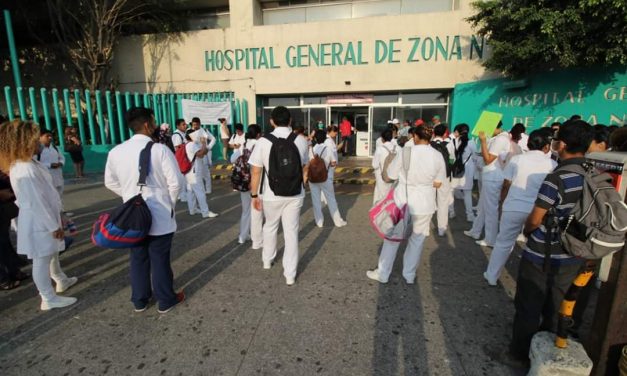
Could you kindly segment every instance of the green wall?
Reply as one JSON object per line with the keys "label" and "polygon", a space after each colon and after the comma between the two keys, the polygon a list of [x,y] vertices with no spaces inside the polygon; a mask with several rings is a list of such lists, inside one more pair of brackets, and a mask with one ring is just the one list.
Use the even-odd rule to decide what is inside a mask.
{"label": "green wall", "polygon": [[[526,125],[529,130],[549,125],[556,121],[563,122],[576,113],[591,124],[622,125],[627,123],[627,67],[618,67],[611,69],[582,69],[554,72],[530,77],[524,81],[525,87],[516,89],[507,89],[508,84],[516,84],[506,79],[496,79],[457,84],[453,92],[451,124],[466,123],[473,128],[482,110],[487,110],[502,113],[505,129],[510,129],[513,124],[520,122]],[[524,83],[517,80],[518,84]]]}

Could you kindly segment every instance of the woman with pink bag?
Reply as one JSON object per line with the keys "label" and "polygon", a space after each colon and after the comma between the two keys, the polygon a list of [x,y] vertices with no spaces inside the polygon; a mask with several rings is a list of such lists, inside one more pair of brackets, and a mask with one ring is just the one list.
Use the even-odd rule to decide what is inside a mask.
{"label": "woman with pink bag", "polygon": [[[429,145],[433,134],[433,127],[425,125],[414,130],[413,135],[414,146],[408,146],[402,153],[398,153],[394,161],[390,164],[388,173],[391,178],[398,179],[398,183],[394,189],[394,200],[399,209],[406,204],[411,218],[412,233],[408,241],[403,260],[403,276],[408,284],[414,284],[416,272],[422,251],[425,238],[429,235],[431,218],[436,209],[436,189],[442,185],[442,181],[446,178],[446,168],[441,154]],[[377,268],[367,272],[368,278],[384,283],[388,282],[400,242],[384,239]],[[409,160],[404,162],[404,158]]]}

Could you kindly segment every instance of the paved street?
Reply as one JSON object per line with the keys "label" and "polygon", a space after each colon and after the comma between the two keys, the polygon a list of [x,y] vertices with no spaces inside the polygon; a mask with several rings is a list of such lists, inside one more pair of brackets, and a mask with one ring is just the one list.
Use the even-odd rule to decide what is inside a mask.
{"label": "paved street", "polygon": [[60,257],[67,275],[79,277],[79,283],[66,293],[80,300],[73,308],[39,312],[39,298],[32,281],[13,291],[0,293],[0,375],[20,375],[440,375],[514,375],[518,374],[486,358],[483,345],[506,346],[513,314],[514,278],[518,256],[513,257],[504,276],[504,286],[488,287],[481,276],[487,262],[487,253],[461,234],[467,227],[463,214],[453,221],[447,238],[429,237],[418,271],[418,284],[407,286],[400,275],[400,256],[389,284],[381,285],[367,279],[364,272],[376,265],[381,242],[368,225],[367,212],[372,201],[371,186],[338,186],[338,202],[349,226],[334,229],[327,210],[324,228],[316,228],[308,195],[301,218],[299,275],[295,286],[285,286],[280,259],[270,271],[263,270],[260,253],[236,242],[240,212],[239,197],[223,182],[217,182],[209,206],[221,214],[216,220],[189,216],[184,205],[177,206],[178,227],[172,255],[176,288],[184,288],[188,301],[167,314],[159,315],[154,304],[144,313],[134,313],[130,300],[127,251],[95,249],[88,239],[90,227],[99,212],[117,205],[119,201],[99,183],[67,186],[65,198],[66,209],[74,212],[80,233],[74,246]]}

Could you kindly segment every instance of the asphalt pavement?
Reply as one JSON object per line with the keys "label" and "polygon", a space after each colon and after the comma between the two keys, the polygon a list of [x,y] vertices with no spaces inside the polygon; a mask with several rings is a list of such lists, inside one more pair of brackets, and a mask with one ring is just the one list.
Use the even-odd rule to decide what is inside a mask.
{"label": "asphalt pavement", "polygon": [[[0,293],[0,375],[376,375],[517,375],[522,374],[487,358],[483,346],[505,348],[510,334],[519,250],[512,256],[499,286],[490,288],[482,277],[489,253],[461,233],[469,227],[463,214],[452,220],[446,238],[432,234],[426,241],[415,285],[406,285],[400,274],[402,245],[390,282],[384,286],[366,278],[366,270],[376,267],[381,241],[369,227],[367,213],[372,201],[372,185],[337,185],[339,206],[349,225],[343,228],[335,228],[325,207],[325,228],[317,228],[314,223],[309,194],[302,211],[299,249],[301,254],[296,285],[286,286],[279,257],[272,270],[263,270],[260,251],[237,243],[240,208],[239,195],[224,182],[216,182],[208,206],[221,216],[211,219],[187,215],[186,204],[177,205],[178,230],[174,239],[172,258],[176,289],[184,289],[188,300],[167,314],[159,314],[154,304],[144,313],[134,313],[130,298],[127,251],[97,249],[90,244],[89,231],[98,214],[119,204],[119,200],[97,181],[67,186],[64,200],[67,210],[73,212],[80,231],[72,248],[61,255],[61,264],[67,275],[79,277],[79,283],[65,293],[80,300],[73,307],[39,312],[39,298],[32,281],[15,290]],[[456,202],[459,215],[463,213],[461,202]]]}

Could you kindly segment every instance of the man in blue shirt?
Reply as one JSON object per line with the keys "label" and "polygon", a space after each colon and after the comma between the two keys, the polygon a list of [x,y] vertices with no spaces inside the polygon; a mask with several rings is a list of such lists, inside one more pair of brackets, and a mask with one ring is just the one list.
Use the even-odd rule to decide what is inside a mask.
{"label": "man in blue shirt", "polygon": [[[586,164],[584,156],[593,138],[593,131],[590,125],[580,120],[566,122],[556,133],[551,148],[559,154],[559,164],[553,172],[547,175],[541,187],[534,207],[526,222],[524,231],[528,238],[519,267],[515,300],[515,312],[512,340],[508,351],[494,356],[500,361],[512,366],[526,366],[529,361],[528,355],[532,337],[539,331],[556,331],[559,308],[566,292],[584,265],[584,260],[570,255],[563,247],[559,238],[557,226],[566,219],[582,194],[584,179],[582,175],[564,171],[561,167],[574,164]],[[545,260],[547,250],[547,241],[550,245],[550,260]]]}

